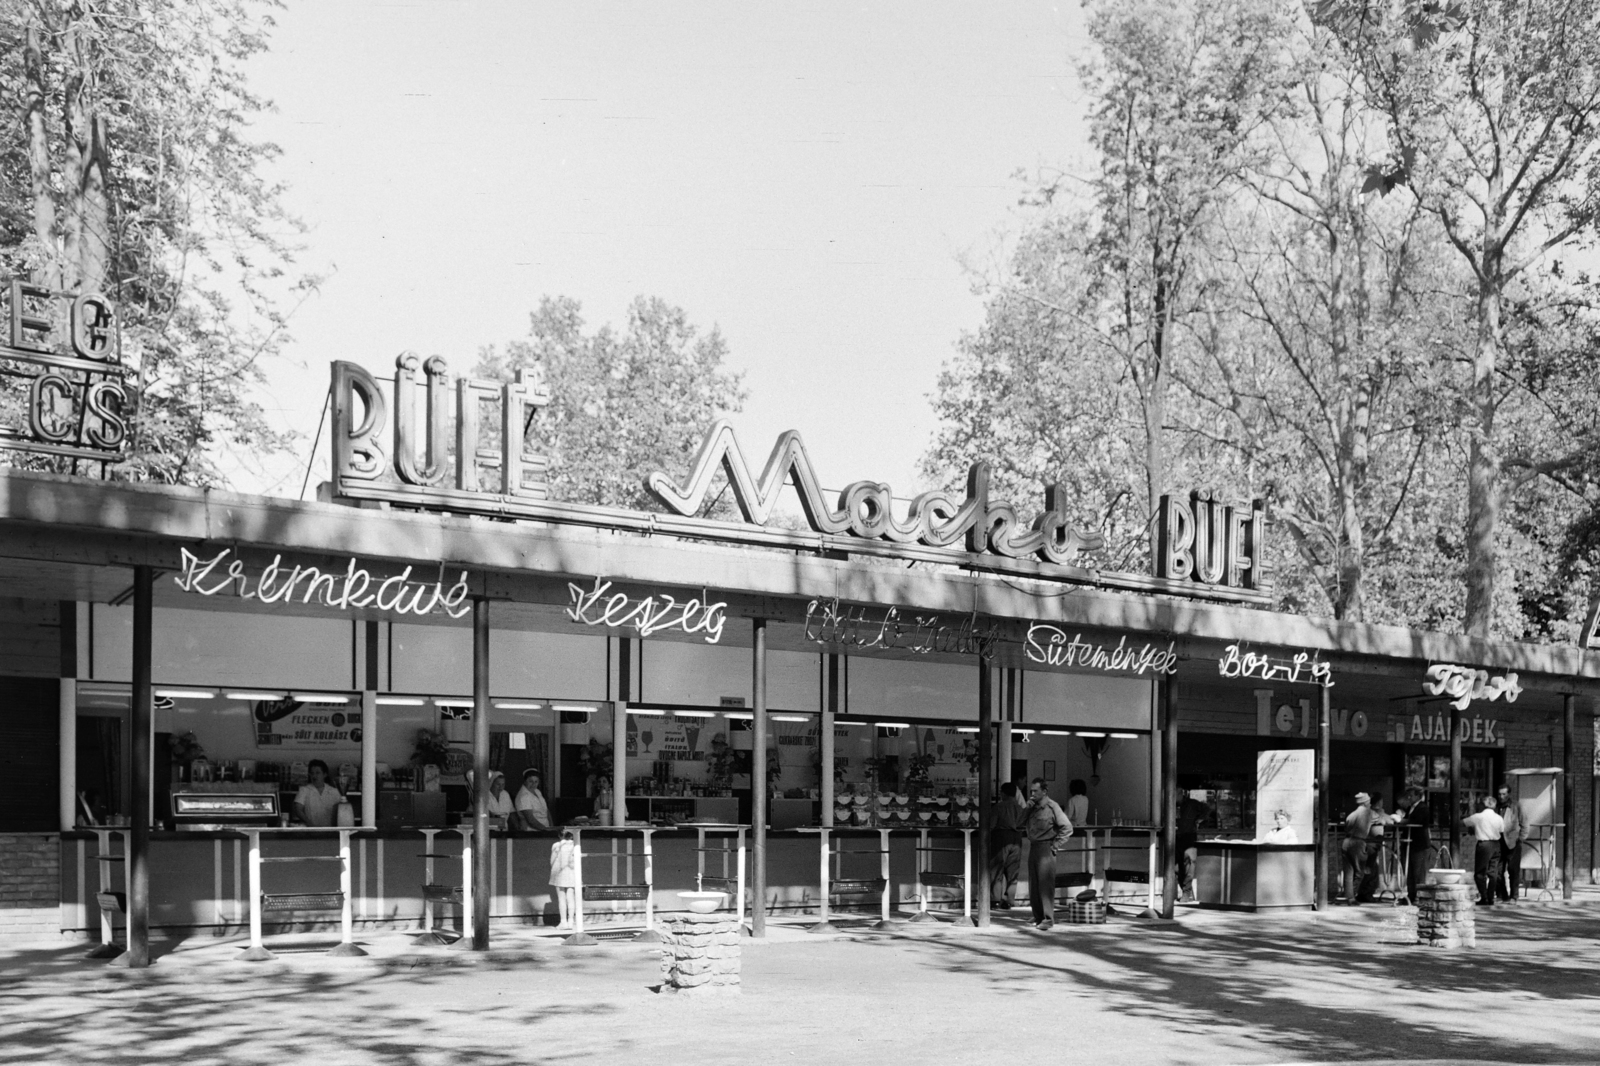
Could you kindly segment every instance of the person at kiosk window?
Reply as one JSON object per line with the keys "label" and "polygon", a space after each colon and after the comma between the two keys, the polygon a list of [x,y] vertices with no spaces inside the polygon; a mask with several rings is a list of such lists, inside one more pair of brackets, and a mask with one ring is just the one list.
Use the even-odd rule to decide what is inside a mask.
{"label": "person at kiosk window", "polygon": [[1048,795],[1046,783],[1040,778],[1033,778],[1029,790],[1029,804],[1024,813],[1023,827],[1030,846],[1028,862],[1030,903],[1034,922],[1042,931],[1052,928],[1055,886],[1055,858],[1073,831],[1073,826],[1060,806]]}
{"label": "person at kiosk window", "polygon": [[518,828],[526,830],[541,830],[550,828],[551,822],[547,803],[540,790],[540,773],[535,769],[530,768],[523,773],[522,786],[515,799],[515,816]]}
{"label": "person at kiosk window", "polygon": [[489,779],[489,794],[487,798],[487,816],[507,822],[515,809],[512,797],[506,789],[504,774],[499,771],[491,771]]}
{"label": "person at kiosk window", "polygon": [[293,811],[297,819],[306,826],[329,827],[335,825],[337,805],[344,800],[338,788],[328,782],[329,771],[326,763],[320,759],[312,759],[308,765],[309,782],[300,787],[293,802]]}
{"label": "person at kiosk window", "polygon": [[1073,826],[1086,826],[1089,821],[1089,802],[1087,798],[1087,783],[1081,779],[1073,779],[1069,785],[1069,797],[1064,808],[1065,814]]}
{"label": "person at kiosk window", "polygon": [[1291,816],[1287,810],[1279,809],[1274,812],[1274,828],[1266,833],[1260,838],[1259,843],[1278,845],[1293,845],[1299,843],[1297,833],[1291,823]]}

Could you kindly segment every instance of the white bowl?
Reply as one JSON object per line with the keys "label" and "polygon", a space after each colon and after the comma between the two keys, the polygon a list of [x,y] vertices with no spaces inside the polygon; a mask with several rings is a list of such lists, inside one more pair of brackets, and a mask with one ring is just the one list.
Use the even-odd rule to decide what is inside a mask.
{"label": "white bowl", "polygon": [[940,807],[947,807],[951,801],[948,796],[942,796],[934,799],[935,804]]}
{"label": "white bowl", "polygon": [[909,798],[909,794],[895,794],[894,799],[895,803],[902,805],[908,804]]}
{"label": "white bowl", "polygon": [[1427,871],[1429,882],[1444,885],[1454,885],[1464,883],[1466,876],[1465,870],[1451,868],[1431,868]]}
{"label": "white bowl", "polygon": [[713,891],[679,891],[678,895],[693,913],[711,913],[720,908],[726,897],[726,893]]}

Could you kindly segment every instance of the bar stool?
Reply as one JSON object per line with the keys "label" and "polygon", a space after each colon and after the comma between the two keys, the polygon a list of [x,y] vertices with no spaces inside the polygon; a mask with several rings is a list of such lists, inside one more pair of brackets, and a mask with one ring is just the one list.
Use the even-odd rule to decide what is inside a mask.
{"label": "bar stool", "polygon": [[[746,889],[746,826],[738,824],[715,825],[707,823],[695,823],[697,834],[697,858],[696,891],[724,891],[733,901],[733,907],[741,935],[751,935],[744,921]],[[707,847],[707,832],[736,835],[736,846]],[[706,874],[706,858],[708,854],[720,857],[721,875]]]}
{"label": "bar stool", "polygon": [[[643,839],[644,881],[639,883],[584,884],[583,861],[585,857],[582,845],[583,827],[571,827],[574,837],[574,866],[577,884],[575,893],[574,932],[563,940],[565,946],[592,946],[598,943],[597,939],[584,931],[583,922],[584,903],[590,901],[642,901],[645,928],[632,937],[634,943],[662,943],[665,939],[653,928],[653,872],[652,827],[621,827],[609,830],[619,835],[629,832],[639,832]],[[614,861],[619,855],[615,847],[618,837],[613,835],[611,854]],[[606,827],[590,827],[590,831],[608,831]],[[627,855],[631,872],[631,841]]]}
{"label": "bar stool", "polygon": [[[819,837],[820,858],[819,921],[806,929],[813,933],[831,933],[839,930],[830,920],[830,897],[879,895],[880,900],[880,918],[872,927],[885,930],[899,924],[891,919],[889,829],[879,827],[879,847],[875,849],[858,849],[830,848],[830,837],[834,830],[827,827],[799,828],[802,833],[817,833]],[[842,874],[842,856],[846,854],[877,854],[880,859],[880,876],[876,878],[846,878],[832,874]]]}
{"label": "bar stool", "polygon": [[[267,961],[276,957],[264,946],[262,938],[262,916],[264,911],[340,911],[341,942],[326,953],[335,957],[359,957],[368,953],[353,943],[353,919],[351,905],[350,829],[342,828],[334,830],[338,835],[338,851],[335,855],[262,856],[260,838],[263,832],[286,836],[327,830],[245,828],[249,850],[249,882],[251,906],[250,946],[237,957],[240,961]],[[261,884],[261,865],[268,863],[330,862],[340,863],[340,881],[338,891],[279,893],[264,893]]]}
{"label": "bar stool", "polygon": [[[961,891],[964,920],[972,919],[972,894],[970,890],[972,873],[971,838],[974,829],[959,827],[955,830],[963,834],[963,846],[959,848],[932,846],[930,842],[931,829],[919,829],[917,852],[917,885],[918,912],[909,920],[913,922],[923,922],[940,920],[928,909],[929,890],[939,888]],[[941,853],[958,853],[962,855],[963,868],[961,873],[932,871],[933,855]]]}
{"label": "bar stool", "polygon": [[[456,855],[434,851],[434,838],[442,830],[427,828],[421,830],[425,838],[425,851],[418,856],[425,860],[422,896],[424,909],[423,932],[412,940],[414,946],[447,946],[460,941],[470,942],[473,934],[473,924],[471,884],[472,846],[471,829],[454,829],[462,835],[462,850],[459,857],[462,864],[462,881],[454,886],[434,882],[434,860],[439,859],[456,859]],[[461,909],[463,933],[457,934],[434,926],[438,907],[455,906]]]}
{"label": "bar stool", "polygon": [[[117,830],[96,827],[95,832],[98,841],[96,861],[98,866],[99,886],[96,898],[101,920],[101,943],[84,956],[93,959],[113,959],[123,954],[126,949],[115,942],[115,914],[126,914],[127,869],[124,856],[112,854],[112,839]],[[124,888],[122,892],[112,891],[111,864],[123,864]]]}

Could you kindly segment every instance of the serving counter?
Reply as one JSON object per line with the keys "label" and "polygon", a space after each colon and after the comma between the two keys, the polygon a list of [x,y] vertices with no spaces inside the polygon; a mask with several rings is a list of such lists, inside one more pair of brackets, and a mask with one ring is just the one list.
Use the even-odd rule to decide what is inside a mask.
{"label": "serving counter", "polygon": [[1195,885],[1200,907],[1254,911],[1312,909],[1315,904],[1315,846],[1310,844],[1282,845],[1262,844],[1249,840],[1204,840],[1199,843]]}

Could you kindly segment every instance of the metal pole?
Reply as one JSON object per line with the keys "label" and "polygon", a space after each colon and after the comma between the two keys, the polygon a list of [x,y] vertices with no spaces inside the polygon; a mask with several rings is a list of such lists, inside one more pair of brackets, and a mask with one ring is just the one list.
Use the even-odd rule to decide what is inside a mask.
{"label": "metal pole", "polygon": [[1574,869],[1574,849],[1572,845],[1572,836],[1577,823],[1574,810],[1574,781],[1575,695],[1568,693],[1563,698],[1564,740],[1563,750],[1562,801],[1562,823],[1561,854],[1563,899],[1570,901],[1573,897]]}
{"label": "metal pole", "polygon": [[837,654],[830,653],[825,656],[826,685],[820,724],[821,779],[820,786],[821,808],[820,824],[824,827],[832,827],[835,796],[834,770],[836,755],[834,719],[838,711],[839,689],[839,663]]}
{"label": "metal pole", "polygon": [[472,849],[474,862],[471,875],[472,951],[487,951],[489,947],[489,922],[492,891],[490,864],[491,857],[488,812],[489,795],[490,697],[490,635],[489,600],[478,596],[473,601],[473,714],[474,813]]}
{"label": "metal pole", "polygon": [[77,669],[77,605],[75,601],[64,600],[58,602],[60,653],[58,715],[58,823],[61,831],[72,831],[76,825],[76,701]]}
{"label": "metal pole", "polygon": [[1449,820],[1452,863],[1456,868],[1471,870],[1472,866],[1464,865],[1461,848],[1462,840],[1461,784],[1462,748],[1460,712],[1452,703],[1450,715],[1450,816]]}
{"label": "metal pole", "polygon": [[627,821],[626,792],[626,780],[627,706],[631,698],[632,662],[632,639],[624,637],[619,640],[619,673],[618,700],[613,703],[612,826],[625,828]]}
{"label": "metal pole", "polygon": [[1162,844],[1163,860],[1161,917],[1169,919],[1174,916],[1177,891],[1177,829],[1178,795],[1177,774],[1178,712],[1177,684],[1173,676],[1165,675],[1160,680],[1163,703],[1162,763]]}
{"label": "metal pole", "polygon": [[1017,679],[1020,672],[1014,668],[1006,668],[1004,674],[1004,690],[1003,711],[998,726],[998,737],[996,757],[996,784],[1012,781],[1011,766],[1013,758],[1013,724],[1016,720],[1018,703]]}
{"label": "metal pole", "polygon": [[766,764],[767,738],[767,718],[766,619],[757,618],[753,622],[753,742],[751,775],[752,789],[753,852],[752,889],[752,934],[758,938],[765,938],[765,891],[767,882],[766,845],[768,808]]}
{"label": "metal pole", "polygon": [[361,751],[362,825],[367,828],[376,828],[378,799],[377,784],[377,748],[378,728],[376,695],[379,684],[379,622],[369,620],[365,625],[365,682],[362,694],[362,726]]}
{"label": "metal pole", "polygon": [[1330,809],[1329,783],[1330,779],[1331,725],[1330,688],[1325,684],[1320,690],[1316,764],[1315,823],[1312,836],[1317,845],[1316,850],[1315,889],[1317,910],[1328,908],[1330,897],[1328,878],[1330,859],[1329,837]]}
{"label": "metal pole", "polygon": [[[978,804],[978,847],[977,926],[989,927],[991,918],[991,890],[988,866],[991,847],[992,817],[994,784],[993,779],[993,668],[988,660],[979,655],[978,730],[979,763]],[[1043,890],[1053,892],[1055,886],[1049,886]]]}
{"label": "metal pole", "polygon": [[126,858],[128,896],[126,965],[135,969],[149,966],[149,839],[152,815],[151,787],[152,783],[151,747],[153,718],[152,689],[153,584],[155,571],[149,566],[134,566],[131,734],[132,821]]}

